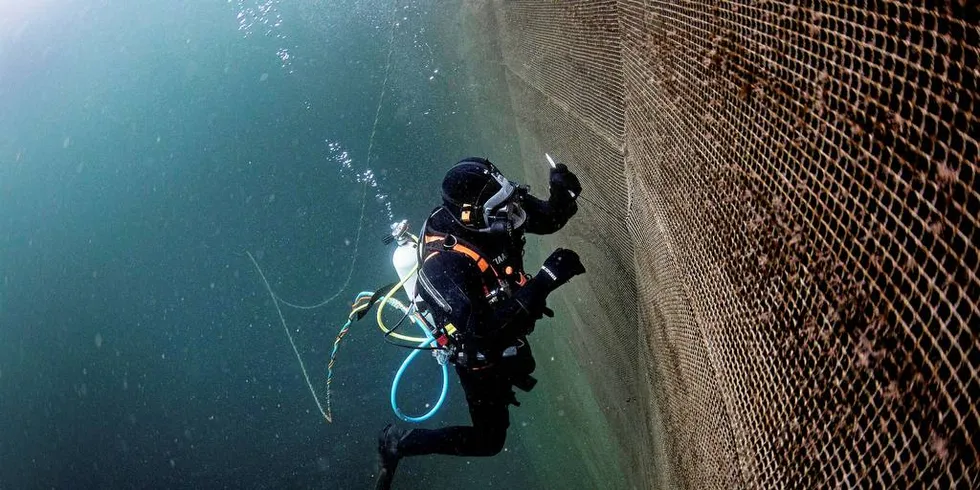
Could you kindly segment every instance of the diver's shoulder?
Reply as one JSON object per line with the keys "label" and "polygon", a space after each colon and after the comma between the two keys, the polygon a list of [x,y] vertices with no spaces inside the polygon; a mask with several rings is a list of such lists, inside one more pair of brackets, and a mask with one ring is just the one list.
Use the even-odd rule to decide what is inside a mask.
{"label": "diver's shoulder", "polygon": [[461,253],[456,252],[452,250],[446,250],[442,251],[433,251],[423,260],[422,268],[428,272],[435,269],[448,269],[452,272],[467,273],[471,267],[476,269],[476,266],[472,259]]}

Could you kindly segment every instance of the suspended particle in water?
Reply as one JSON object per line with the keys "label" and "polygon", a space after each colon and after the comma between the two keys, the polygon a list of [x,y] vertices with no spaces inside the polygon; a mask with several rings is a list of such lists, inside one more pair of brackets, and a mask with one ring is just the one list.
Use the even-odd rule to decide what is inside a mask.
{"label": "suspended particle in water", "polygon": [[63,141],[63,148],[67,149],[70,145],[71,142],[70,137],[66,136]]}
{"label": "suspended particle in water", "polygon": [[95,345],[99,350],[102,346],[103,342],[103,338],[100,333],[96,333],[94,340]]}
{"label": "suspended particle in water", "polygon": [[262,73],[259,80],[261,82],[266,82],[269,77],[268,73]]}

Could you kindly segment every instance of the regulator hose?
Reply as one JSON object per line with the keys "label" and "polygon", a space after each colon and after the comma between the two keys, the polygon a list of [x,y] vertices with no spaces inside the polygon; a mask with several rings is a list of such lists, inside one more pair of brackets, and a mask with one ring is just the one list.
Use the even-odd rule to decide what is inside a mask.
{"label": "regulator hose", "polygon": [[[390,394],[390,403],[395,414],[401,419],[408,422],[419,423],[426,421],[436,414],[442,407],[448,394],[449,380],[448,363],[440,363],[442,374],[442,385],[441,392],[437,401],[428,412],[416,417],[405,414],[399,407],[397,401],[397,391],[406,370],[411,363],[423,350],[416,349],[411,351],[402,363],[393,379]],[[423,331],[427,339],[419,344],[420,349],[437,345],[436,341],[420,317],[416,314],[411,316],[412,321]],[[407,308],[395,299],[389,299],[395,307],[407,314]]]}
{"label": "regulator hose", "polygon": [[[411,363],[423,349],[437,346],[436,341],[417,312],[413,314],[408,308],[398,300],[391,297],[390,291],[384,298],[379,306],[379,311],[386,305],[392,306],[408,316],[423,332],[425,337],[417,348],[413,349],[399,367],[393,380],[390,395],[391,406],[396,416],[407,422],[418,423],[428,420],[438,412],[444,404],[447,397],[449,385],[449,373],[448,364],[440,362],[442,373],[442,388],[437,401],[428,412],[416,417],[405,414],[399,407],[397,403],[397,391],[406,370]],[[353,321],[362,316],[364,311],[371,307],[371,299],[374,293],[367,291],[358,294],[352,306],[352,310],[347,321],[341,329],[334,342],[328,366],[326,404],[326,417],[329,422],[333,422],[331,389],[333,378],[333,370],[341,342],[347,334]],[[378,321],[384,331],[389,331],[384,327],[379,314]],[[392,288],[392,292],[400,288],[401,282],[398,287]]]}

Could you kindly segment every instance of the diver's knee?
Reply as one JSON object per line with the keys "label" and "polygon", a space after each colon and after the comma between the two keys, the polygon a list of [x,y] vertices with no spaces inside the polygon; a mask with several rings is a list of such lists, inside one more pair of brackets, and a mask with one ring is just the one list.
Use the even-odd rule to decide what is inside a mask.
{"label": "diver's knee", "polygon": [[503,450],[506,440],[507,432],[507,428],[503,427],[487,431],[483,434],[484,438],[484,444],[483,444],[486,456],[493,456],[498,454]]}

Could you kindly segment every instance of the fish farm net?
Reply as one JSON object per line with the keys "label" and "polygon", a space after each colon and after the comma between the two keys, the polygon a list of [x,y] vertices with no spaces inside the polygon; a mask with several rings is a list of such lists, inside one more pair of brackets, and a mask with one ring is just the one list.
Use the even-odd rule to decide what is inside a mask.
{"label": "fish farm net", "polygon": [[637,488],[752,488],[905,487],[978,488],[980,373],[978,249],[980,220],[978,178],[980,15],[976,1],[819,1],[499,0],[469,3],[475,14],[484,16],[503,64],[527,174],[539,173],[544,152],[550,151],[580,174],[587,200],[559,243],[582,252],[589,279],[570,283],[571,334],[582,346],[579,352],[621,451],[629,481]]}

